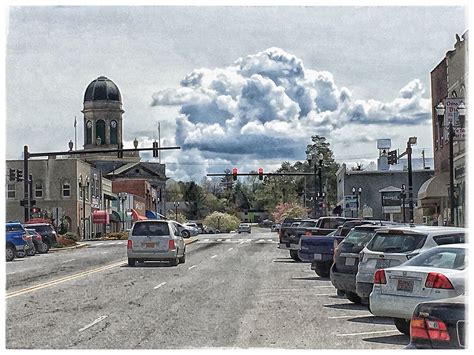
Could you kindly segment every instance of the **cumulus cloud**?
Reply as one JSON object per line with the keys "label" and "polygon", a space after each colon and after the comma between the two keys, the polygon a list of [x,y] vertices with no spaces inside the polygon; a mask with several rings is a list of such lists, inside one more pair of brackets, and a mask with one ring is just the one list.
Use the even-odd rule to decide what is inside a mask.
{"label": "cumulus cloud", "polygon": [[[240,58],[227,67],[212,69],[203,68],[194,70],[180,82],[180,87],[161,90],[153,95],[152,106],[179,106],[179,115],[176,119],[176,143],[188,151],[192,151],[195,159],[211,159],[222,158],[229,161],[240,159],[280,158],[284,160],[301,159],[311,136],[317,134],[326,136],[330,142],[336,131],[345,126],[415,125],[426,124],[430,119],[430,102],[424,98],[425,90],[418,79],[413,80],[400,90],[398,97],[389,102],[374,100],[353,100],[351,91],[347,88],[339,88],[330,72],[305,68],[301,59],[279,48],[270,48],[259,53]],[[376,137],[369,137],[371,142]]]}

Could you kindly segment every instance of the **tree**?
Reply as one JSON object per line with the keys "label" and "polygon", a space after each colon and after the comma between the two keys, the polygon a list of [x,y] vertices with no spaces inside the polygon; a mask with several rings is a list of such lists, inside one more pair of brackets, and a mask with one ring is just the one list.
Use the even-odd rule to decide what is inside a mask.
{"label": "tree", "polygon": [[273,220],[276,222],[281,223],[284,219],[288,217],[299,218],[303,218],[307,216],[307,209],[300,205],[292,203],[282,203],[277,205],[274,212],[272,214]]}
{"label": "tree", "polygon": [[204,219],[203,224],[207,226],[214,228],[212,229],[217,229],[223,232],[229,232],[238,228],[240,221],[236,216],[225,213],[218,212],[214,212],[209,215]]}

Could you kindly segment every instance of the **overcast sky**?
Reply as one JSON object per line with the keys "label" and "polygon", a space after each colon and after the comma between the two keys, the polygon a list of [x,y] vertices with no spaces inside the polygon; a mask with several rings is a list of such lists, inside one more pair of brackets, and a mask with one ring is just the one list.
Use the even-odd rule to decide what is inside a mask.
{"label": "overcast sky", "polygon": [[176,179],[200,179],[208,172],[218,172],[237,166],[242,173],[261,166],[268,171],[285,161],[305,160],[305,148],[313,134],[324,135],[330,143],[338,162],[352,164],[377,159],[376,139],[391,138],[393,148],[403,149],[409,136],[419,136],[414,157],[421,157],[421,149],[425,147],[428,158],[432,155],[430,72],[454,46],[456,33],[462,35],[468,27],[462,6],[412,7],[90,7],[45,7],[11,7],[8,14],[6,46],[7,159],[20,159],[24,143],[33,152],[59,150],[67,150],[69,139],[74,140],[74,116],[78,121],[77,141],[80,149],[83,143],[83,119],[82,110],[84,91],[91,81],[103,75],[114,81],[122,92],[125,147],[132,147],[133,138],[137,138],[142,146],[149,146],[157,136],[157,123],[161,122],[163,146],[180,145],[183,150],[163,153],[163,162],[167,163],[167,175]]}

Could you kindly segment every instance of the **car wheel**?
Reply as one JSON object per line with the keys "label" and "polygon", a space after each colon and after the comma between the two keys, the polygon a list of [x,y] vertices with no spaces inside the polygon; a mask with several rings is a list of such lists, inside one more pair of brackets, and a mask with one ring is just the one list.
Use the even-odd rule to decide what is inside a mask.
{"label": "car wheel", "polygon": [[328,278],[330,275],[330,267],[328,267],[328,265],[324,263],[315,263],[315,271],[317,275],[321,277]]}
{"label": "car wheel", "polygon": [[14,260],[15,256],[15,248],[13,246],[9,245],[7,245],[6,248],[6,261],[10,261]]}
{"label": "car wheel", "polygon": [[298,251],[296,250],[290,250],[290,256],[293,260],[297,261],[301,261],[301,260],[298,255]]}
{"label": "car wheel", "polygon": [[16,253],[16,257],[20,258],[24,258],[26,256],[26,252],[24,251],[18,251],[17,249]]}
{"label": "car wheel", "polygon": [[47,253],[48,251],[48,247],[46,243],[41,243],[38,248],[38,253],[43,254],[43,253]]}
{"label": "car wheel", "polygon": [[179,263],[179,259],[177,258],[173,258],[175,259],[171,259],[169,262],[170,266],[177,266]]}
{"label": "car wheel", "polygon": [[136,263],[136,260],[132,258],[128,258],[128,264],[130,267],[134,267]]}
{"label": "car wheel", "polygon": [[190,232],[188,231],[183,231],[182,236],[184,238],[189,238],[190,236]]}
{"label": "car wheel", "polygon": [[410,335],[410,321],[408,320],[398,318],[394,318],[394,323],[397,329],[402,333],[406,335]]}
{"label": "car wheel", "polygon": [[51,243],[48,241],[47,241],[43,244],[46,244],[46,249],[45,253],[46,253],[50,250],[51,246]]}
{"label": "car wheel", "polygon": [[183,256],[179,258],[179,263],[180,263],[184,264],[185,262],[186,256],[184,253]]}
{"label": "car wheel", "polygon": [[346,298],[350,301],[356,304],[360,304],[361,303],[361,299],[356,293],[352,292],[347,292],[346,294]]}
{"label": "car wheel", "polygon": [[36,250],[34,246],[33,248],[31,248],[27,251],[27,255],[30,256],[34,256],[36,254]]}

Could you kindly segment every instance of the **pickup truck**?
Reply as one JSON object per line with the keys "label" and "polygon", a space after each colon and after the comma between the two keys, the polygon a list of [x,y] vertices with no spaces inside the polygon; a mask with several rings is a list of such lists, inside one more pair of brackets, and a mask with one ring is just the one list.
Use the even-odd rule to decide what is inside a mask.
{"label": "pickup truck", "polygon": [[299,244],[301,236],[308,235],[326,235],[334,231],[348,219],[343,217],[334,217],[322,217],[316,220],[314,219],[308,219],[302,220],[298,226],[294,227],[290,226],[296,221],[288,219],[285,219],[280,229],[278,249],[290,250],[290,257],[296,261],[302,261],[299,255],[300,246]]}
{"label": "pickup truck", "polygon": [[311,263],[311,269],[315,271],[318,276],[325,277],[330,277],[330,269],[332,265],[334,256],[334,248],[342,241],[352,228],[359,225],[368,224],[376,224],[381,222],[369,220],[350,219],[338,228],[336,232],[324,236],[318,235],[307,235],[300,237],[299,244],[298,256],[301,261]]}

